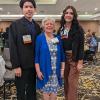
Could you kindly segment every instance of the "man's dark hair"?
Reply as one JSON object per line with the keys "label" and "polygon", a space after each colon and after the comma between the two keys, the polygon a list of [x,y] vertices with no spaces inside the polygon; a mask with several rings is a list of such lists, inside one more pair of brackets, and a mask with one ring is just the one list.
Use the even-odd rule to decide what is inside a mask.
{"label": "man's dark hair", "polygon": [[35,8],[36,8],[36,4],[34,0],[20,0],[19,6],[21,7],[19,8],[23,8],[24,3],[27,2],[31,2],[34,7]]}

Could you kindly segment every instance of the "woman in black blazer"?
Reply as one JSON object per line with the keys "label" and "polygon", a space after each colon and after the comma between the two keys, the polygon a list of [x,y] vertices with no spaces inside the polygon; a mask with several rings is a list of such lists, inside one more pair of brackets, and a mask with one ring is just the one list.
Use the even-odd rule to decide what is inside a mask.
{"label": "woman in black blazer", "polygon": [[62,39],[64,51],[65,51],[66,59],[65,63],[64,78],[64,84],[65,96],[65,100],[77,100],[77,86],[79,74],[80,71],[83,66],[83,60],[84,44],[84,32],[77,19],[77,14],[76,9],[72,6],[68,6],[64,9],[63,14],[61,20],[61,25],[59,29],[59,32]]}

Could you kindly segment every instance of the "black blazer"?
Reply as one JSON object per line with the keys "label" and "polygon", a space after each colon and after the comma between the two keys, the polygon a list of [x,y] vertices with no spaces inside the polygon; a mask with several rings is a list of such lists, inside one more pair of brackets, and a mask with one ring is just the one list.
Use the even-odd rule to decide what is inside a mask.
{"label": "black blazer", "polygon": [[73,52],[72,56],[73,54],[73,59],[74,61],[83,60],[84,56],[84,31],[80,25],[78,29],[77,28],[73,35],[72,40],[72,54]]}
{"label": "black blazer", "polygon": [[[73,60],[75,61],[82,60],[84,57],[84,31],[81,26],[75,25],[74,24],[71,28],[70,35],[72,43],[72,50]],[[66,47],[64,47],[68,44],[67,43],[66,39],[62,39],[63,43],[64,51],[66,51]],[[61,31],[58,31],[58,35],[60,32]]]}
{"label": "black blazer", "polygon": [[10,25],[9,32],[9,43],[10,53],[10,57],[13,69],[14,68],[21,67],[23,69],[28,69],[33,67],[34,65],[34,56],[35,52],[34,54],[35,44],[35,40],[38,34],[41,33],[39,25],[33,20],[34,26],[35,24],[36,33],[32,34],[33,35],[32,38],[32,43],[28,44],[24,44],[23,41],[22,36],[28,34],[29,34],[27,27],[25,23],[26,19],[24,17],[15,21]]}

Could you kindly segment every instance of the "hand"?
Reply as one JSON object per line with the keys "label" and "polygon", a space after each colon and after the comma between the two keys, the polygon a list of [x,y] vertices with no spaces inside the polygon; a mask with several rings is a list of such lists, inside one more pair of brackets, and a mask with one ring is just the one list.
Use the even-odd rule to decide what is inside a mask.
{"label": "hand", "polygon": [[43,80],[43,75],[41,71],[39,71],[38,73],[37,71],[37,75],[40,80]]}
{"label": "hand", "polygon": [[83,64],[78,63],[77,65],[77,69],[80,73],[80,71],[83,67]]}
{"label": "hand", "polygon": [[61,77],[64,78],[64,72],[65,66],[65,62],[62,62],[61,65]]}
{"label": "hand", "polygon": [[14,68],[15,74],[15,76],[20,77],[21,77],[22,73],[22,71],[20,67],[19,67],[15,69]]}

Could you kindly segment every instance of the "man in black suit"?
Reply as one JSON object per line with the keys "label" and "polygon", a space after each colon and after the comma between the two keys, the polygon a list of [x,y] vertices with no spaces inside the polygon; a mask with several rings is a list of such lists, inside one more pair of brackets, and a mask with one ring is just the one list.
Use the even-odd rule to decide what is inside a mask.
{"label": "man in black suit", "polygon": [[24,17],[21,17],[23,18],[17,20],[12,23],[9,29],[9,43],[10,53],[12,65],[13,69],[14,67],[15,75],[15,82],[17,90],[17,100],[36,100],[36,74],[34,66],[34,54],[35,44],[35,40],[37,36],[40,32],[40,28],[39,26],[32,18],[36,10],[36,4],[34,0],[21,0],[19,4],[22,10]]}

